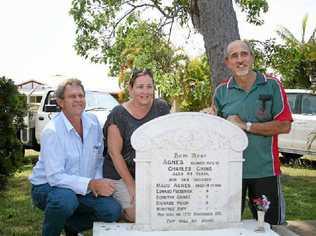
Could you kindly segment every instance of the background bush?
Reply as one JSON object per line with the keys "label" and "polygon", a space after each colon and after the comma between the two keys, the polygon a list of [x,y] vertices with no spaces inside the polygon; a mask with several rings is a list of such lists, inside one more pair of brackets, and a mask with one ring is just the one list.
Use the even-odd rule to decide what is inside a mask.
{"label": "background bush", "polygon": [[26,114],[27,108],[26,97],[18,92],[16,87],[11,79],[8,79],[4,77],[0,77],[0,190],[4,188],[8,176],[15,172],[18,168],[22,166],[23,154],[22,146],[20,141],[17,137],[17,131],[23,127],[23,118]]}

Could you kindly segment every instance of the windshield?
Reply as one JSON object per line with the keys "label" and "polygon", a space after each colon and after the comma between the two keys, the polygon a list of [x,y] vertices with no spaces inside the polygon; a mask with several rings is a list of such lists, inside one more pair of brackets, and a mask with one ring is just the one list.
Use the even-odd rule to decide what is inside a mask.
{"label": "windshield", "polygon": [[86,94],[86,110],[95,109],[104,109],[111,110],[114,106],[118,105],[118,103],[111,95],[106,93],[98,92],[87,91]]}

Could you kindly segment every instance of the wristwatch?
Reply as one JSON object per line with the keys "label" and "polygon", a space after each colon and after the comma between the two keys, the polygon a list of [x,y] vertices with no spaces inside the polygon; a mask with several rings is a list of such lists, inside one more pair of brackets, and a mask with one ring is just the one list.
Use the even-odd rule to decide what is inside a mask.
{"label": "wristwatch", "polygon": [[249,132],[252,125],[252,123],[250,122],[246,122],[246,131]]}

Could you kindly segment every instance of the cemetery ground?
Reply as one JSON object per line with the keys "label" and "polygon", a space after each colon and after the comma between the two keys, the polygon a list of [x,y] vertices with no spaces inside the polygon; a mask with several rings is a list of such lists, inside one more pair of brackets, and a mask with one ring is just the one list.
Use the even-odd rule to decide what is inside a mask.
{"label": "cemetery ground", "polygon": [[[27,152],[25,164],[22,169],[9,179],[9,183],[6,190],[0,193],[0,235],[7,235],[5,236],[16,235],[27,236],[40,235],[43,216],[42,212],[33,206],[30,197],[30,185],[27,178],[30,174],[32,169],[32,161],[36,160],[38,154],[34,152]],[[290,222],[294,222],[294,226],[298,227],[298,233],[300,229],[299,222],[306,221],[315,224],[316,220],[316,169],[308,168],[300,166],[295,166],[287,165],[282,167],[283,174],[282,179],[283,188],[285,196],[287,208],[287,220]],[[242,218],[250,218],[250,214],[247,210]],[[89,233],[84,235],[91,235],[91,230]],[[295,227],[291,228],[295,230]]]}

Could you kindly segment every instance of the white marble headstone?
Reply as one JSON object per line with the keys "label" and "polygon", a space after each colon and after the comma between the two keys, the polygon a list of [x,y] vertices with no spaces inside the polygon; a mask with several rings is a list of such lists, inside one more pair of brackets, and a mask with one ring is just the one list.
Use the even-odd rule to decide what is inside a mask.
{"label": "white marble headstone", "polygon": [[240,222],[241,218],[242,151],[247,147],[248,142],[246,134],[240,129],[224,119],[206,114],[189,112],[191,113],[176,113],[157,118],[143,125],[134,132],[131,141],[136,153],[136,225],[153,230],[193,230],[223,228]]}

